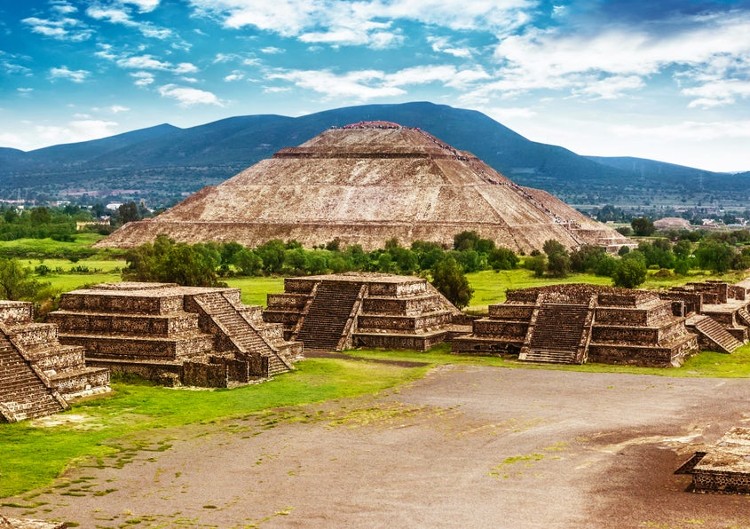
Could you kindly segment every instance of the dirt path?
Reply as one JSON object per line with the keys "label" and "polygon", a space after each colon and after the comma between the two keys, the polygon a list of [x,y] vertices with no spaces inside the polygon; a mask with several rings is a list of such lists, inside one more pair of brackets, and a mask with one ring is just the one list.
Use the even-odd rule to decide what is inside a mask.
{"label": "dirt path", "polygon": [[35,516],[73,521],[83,528],[112,527],[414,528],[721,529],[750,527],[750,496],[698,495],[684,492],[690,478],[671,473],[701,445],[713,442],[731,427],[750,422],[750,380],[686,379],[531,370],[452,366],[436,369],[423,380],[391,394],[276,412],[214,427],[201,426],[172,432],[171,449],[159,452],[140,451],[123,467],[80,468],[34,500],[45,504],[35,509]]}

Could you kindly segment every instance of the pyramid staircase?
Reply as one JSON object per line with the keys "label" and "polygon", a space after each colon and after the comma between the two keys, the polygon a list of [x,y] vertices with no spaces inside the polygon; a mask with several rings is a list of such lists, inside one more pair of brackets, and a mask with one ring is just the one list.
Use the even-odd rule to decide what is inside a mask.
{"label": "pyramid staircase", "polygon": [[0,385],[0,419],[9,422],[14,422],[30,418],[41,417],[62,411],[68,408],[66,403],[44,378],[23,356],[10,340],[3,328],[0,332]]}
{"label": "pyramid staircase", "polygon": [[702,336],[706,340],[715,346],[719,351],[727,353],[732,353],[743,344],[730,333],[718,322],[709,316],[701,315],[696,315],[687,320],[686,325],[692,328]]}
{"label": "pyramid staircase", "polygon": [[336,282],[323,281],[319,284],[314,297],[300,326],[296,339],[303,342],[306,350],[315,351],[330,351],[342,349],[352,328],[353,319],[360,305],[366,286],[361,283],[348,281]]}
{"label": "pyramid staircase", "polygon": [[218,291],[194,296],[195,301],[212,320],[231,343],[240,355],[248,356],[259,354],[268,361],[268,376],[279,374],[293,369],[290,356],[296,353],[300,349],[294,343],[284,342],[281,325],[264,323],[260,311],[249,307],[239,307],[227,297],[224,292]]}
{"label": "pyramid staircase", "polygon": [[593,301],[587,305],[564,304],[554,303],[543,303],[535,310],[524,345],[519,356],[519,360],[543,363],[578,364],[585,362],[585,348],[591,334],[591,329],[593,318]]}
{"label": "pyramid staircase", "polygon": [[741,308],[737,311],[737,316],[741,323],[746,326],[750,327],[750,310],[749,312],[746,306]]}

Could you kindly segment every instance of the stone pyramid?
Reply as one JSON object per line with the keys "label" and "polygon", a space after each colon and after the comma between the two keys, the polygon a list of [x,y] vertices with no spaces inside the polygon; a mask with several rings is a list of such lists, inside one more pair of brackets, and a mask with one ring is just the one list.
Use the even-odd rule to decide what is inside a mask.
{"label": "stone pyramid", "polygon": [[520,186],[500,174],[470,153],[457,150],[422,130],[387,122],[363,122],[327,130],[298,147],[282,149],[273,156],[254,165],[216,187],[207,187],[155,218],[127,224],[99,243],[99,247],[133,247],[152,240],[162,233],[178,241],[235,241],[247,246],[256,246],[271,239],[296,240],[309,247],[326,243],[338,237],[343,244],[361,244],[366,250],[382,247],[387,240],[395,238],[405,246],[418,239],[452,245],[454,235],[465,230],[472,230],[516,251],[539,250],[547,239],[554,239],[571,249],[587,243],[615,249],[630,242],[612,229],[590,219],[544,191]]}

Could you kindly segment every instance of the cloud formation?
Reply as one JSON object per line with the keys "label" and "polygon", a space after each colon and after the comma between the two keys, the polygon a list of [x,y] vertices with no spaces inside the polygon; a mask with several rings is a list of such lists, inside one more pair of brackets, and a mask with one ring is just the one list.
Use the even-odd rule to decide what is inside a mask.
{"label": "cloud formation", "polygon": [[83,83],[91,73],[85,70],[72,70],[65,66],[60,67],[54,67],[49,70],[49,75],[50,79],[62,79],[69,80],[75,83]]}
{"label": "cloud formation", "polygon": [[186,108],[198,105],[208,105],[223,106],[224,104],[216,95],[210,92],[189,87],[184,87],[173,84],[169,84],[159,87],[158,92],[164,97],[177,100],[179,106]]}

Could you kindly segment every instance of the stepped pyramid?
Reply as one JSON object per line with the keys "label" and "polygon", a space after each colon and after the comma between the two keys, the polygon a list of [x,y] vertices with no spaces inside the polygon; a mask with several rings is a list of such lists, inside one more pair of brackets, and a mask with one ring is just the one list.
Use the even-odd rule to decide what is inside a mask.
{"label": "stepped pyramid", "polygon": [[423,351],[447,339],[451,331],[454,318],[460,319],[460,311],[423,278],[374,273],[347,273],[295,278],[286,278],[284,294],[268,294],[268,307],[263,313],[263,318],[270,323],[284,324],[284,337],[303,342],[306,351],[336,351],[360,346],[393,349],[411,349]]}
{"label": "stepped pyramid", "polygon": [[0,421],[12,422],[49,415],[68,408],[68,400],[110,391],[108,369],[87,366],[84,361],[84,350],[80,347],[61,344],[58,339],[58,328],[53,324],[37,323],[33,322],[33,308],[30,302],[0,300]]}
{"label": "stepped pyramid", "polygon": [[134,373],[164,383],[211,387],[230,387],[291,370],[293,362],[302,355],[302,343],[284,341],[282,325],[265,323],[259,307],[242,305],[239,289],[223,288],[184,287],[169,283],[124,282],[98,285],[62,294],[60,308],[48,316],[59,326],[61,342],[84,347],[88,364],[108,367],[114,371]]}
{"label": "stepped pyramid", "polygon": [[520,186],[495,171],[472,154],[457,150],[422,130],[387,122],[364,122],[328,130],[295,148],[285,148],[216,187],[207,187],[155,218],[127,224],[99,243],[98,247],[131,247],[152,241],[162,232],[178,242],[235,241],[247,246],[256,246],[271,239],[296,240],[309,247],[324,244],[338,237],[344,245],[359,244],[368,250],[383,247],[387,240],[394,238],[407,245],[417,239],[452,245],[454,235],[465,230],[473,230],[503,246],[525,252],[540,248],[547,239],[555,239],[570,249],[590,243],[614,250],[630,242],[614,230],[588,218],[546,192]]}

